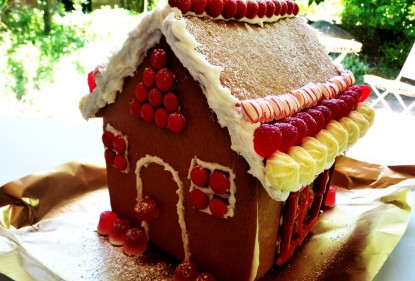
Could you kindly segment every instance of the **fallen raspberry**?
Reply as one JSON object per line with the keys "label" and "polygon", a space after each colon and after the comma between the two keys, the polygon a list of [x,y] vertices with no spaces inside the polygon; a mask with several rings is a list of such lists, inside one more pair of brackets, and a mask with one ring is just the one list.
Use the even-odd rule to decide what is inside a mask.
{"label": "fallen raspberry", "polygon": [[267,158],[273,153],[278,150],[282,142],[282,134],[279,128],[275,126],[268,124],[263,124],[255,130],[253,142],[254,142],[254,149],[256,153],[262,157]]}
{"label": "fallen raspberry", "polygon": [[130,229],[130,224],[128,220],[126,219],[117,219],[114,223],[109,234],[109,241],[111,245],[115,246],[119,246],[123,245],[127,231]]}
{"label": "fallen raspberry", "polygon": [[230,187],[230,181],[227,175],[219,171],[215,171],[210,175],[209,180],[209,185],[213,191],[217,194],[224,194],[228,192]]}
{"label": "fallen raspberry", "polygon": [[190,173],[190,177],[192,182],[196,185],[200,187],[206,187],[207,185],[208,175],[209,177],[207,170],[204,168],[200,166],[197,166],[193,167]]}
{"label": "fallen raspberry", "polygon": [[197,278],[198,274],[198,267],[193,263],[189,261],[185,261],[181,263],[176,267],[176,268],[174,276],[174,281],[193,281]]}
{"label": "fallen raspberry", "polygon": [[159,212],[154,199],[147,195],[143,198],[134,206],[132,214],[134,218],[137,222],[142,221],[149,221],[157,219]]}
{"label": "fallen raspberry", "polygon": [[208,205],[208,196],[202,191],[196,188],[189,193],[189,198],[190,202],[194,208],[198,210],[206,208]]}
{"label": "fallen raspberry", "polygon": [[227,206],[225,202],[221,199],[216,197],[211,199],[209,205],[209,209],[214,217],[219,218],[223,218],[227,212]]}
{"label": "fallen raspberry", "polygon": [[145,231],[141,228],[131,228],[126,232],[125,239],[123,245],[123,251],[126,255],[131,256],[141,255],[142,254],[146,251],[147,247],[147,242],[148,240]]}
{"label": "fallen raspberry", "polygon": [[101,235],[109,235],[111,231],[112,227],[114,223],[118,218],[116,214],[112,211],[103,211],[100,215],[98,224],[97,228],[97,232]]}

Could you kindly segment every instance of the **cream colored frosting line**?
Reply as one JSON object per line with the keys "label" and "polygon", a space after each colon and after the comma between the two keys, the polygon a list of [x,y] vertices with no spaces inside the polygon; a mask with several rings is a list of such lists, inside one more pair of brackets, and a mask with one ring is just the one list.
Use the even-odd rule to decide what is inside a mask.
{"label": "cream colored frosting line", "polygon": [[[160,157],[147,155],[146,156],[138,160],[136,166],[136,174],[137,198],[137,202],[142,199],[143,193],[143,184],[140,175],[142,167],[146,167],[151,164],[157,164],[163,166],[165,171],[171,172],[174,181],[177,184],[178,188],[176,192],[178,196],[178,201],[176,205],[179,220],[178,222],[181,229],[181,233],[184,251],[184,256],[186,261],[190,260],[191,253],[190,253],[188,236],[184,212],[185,214],[184,203],[184,189],[183,184],[180,179],[178,172],[172,168],[169,164],[163,161]],[[148,227],[146,227],[146,231],[148,232]]]}

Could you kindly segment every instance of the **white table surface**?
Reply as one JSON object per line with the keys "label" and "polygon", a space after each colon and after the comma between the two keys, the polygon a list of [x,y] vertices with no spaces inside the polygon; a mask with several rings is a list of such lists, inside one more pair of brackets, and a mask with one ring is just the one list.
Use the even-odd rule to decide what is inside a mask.
{"label": "white table surface", "polygon": [[[85,158],[94,157],[103,153],[101,139],[102,125],[100,119],[91,120],[87,122],[82,120],[64,121],[53,120],[36,117],[27,117],[19,115],[0,115],[0,172],[0,186],[12,180],[18,179],[28,174],[50,169],[64,163]],[[375,124],[366,137],[347,154],[356,159],[379,164],[383,161],[394,165],[399,164],[415,164],[415,149],[405,151],[405,145],[413,145],[413,139],[406,139],[405,134],[415,134],[415,118],[404,119],[405,128],[398,129],[395,118],[389,126],[383,121],[391,119],[382,113]],[[403,237],[375,278],[376,281],[386,281],[395,280],[406,281],[415,280],[415,215],[412,214],[407,230]],[[412,191],[412,200],[415,205],[415,192]],[[400,120],[403,116],[393,116]],[[402,138],[397,138],[396,134],[401,134]],[[398,146],[397,141],[401,142]]]}

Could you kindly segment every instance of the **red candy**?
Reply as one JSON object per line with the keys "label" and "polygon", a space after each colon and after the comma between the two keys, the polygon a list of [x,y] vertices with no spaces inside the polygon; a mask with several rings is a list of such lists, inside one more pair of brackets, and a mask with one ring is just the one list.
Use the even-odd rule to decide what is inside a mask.
{"label": "red candy", "polygon": [[189,199],[193,207],[198,210],[206,208],[208,205],[208,196],[202,191],[198,189],[193,189],[189,194]]}
{"label": "red candy", "polygon": [[286,119],[283,122],[292,124],[293,125],[297,128],[298,134],[297,140],[294,145],[298,145],[302,140],[303,138],[307,136],[307,132],[308,132],[306,123],[301,119],[297,117],[290,117]]}
{"label": "red candy", "polygon": [[371,89],[368,85],[362,84],[361,85],[357,85],[361,88],[362,92],[362,94],[359,100],[359,102],[363,102],[368,98],[371,93]]}
{"label": "red candy", "polygon": [[195,280],[196,281],[216,281],[216,279],[212,274],[208,273],[203,273],[199,274]]}
{"label": "red candy", "polygon": [[169,70],[165,68],[161,69],[160,69],[155,76],[155,82],[158,89],[160,89],[160,91],[165,92],[170,91],[173,86],[174,82],[174,77],[173,73]]}
{"label": "red candy", "polygon": [[237,1],[235,0],[224,0],[224,7],[221,14],[226,19],[232,18],[236,14],[237,10]]}
{"label": "red candy", "polygon": [[250,1],[248,0],[247,5],[247,10],[246,17],[249,19],[253,19],[258,13],[259,7],[257,2],[252,0]]}
{"label": "red candy", "polygon": [[334,187],[330,186],[327,192],[326,197],[324,201],[324,206],[333,208],[336,204],[336,191]]}
{"label": "red candy", "polygon": [[157,70],[164,68],[167,64],[167,56],[164,50],[162,49],[156,49],[151,53],[150,58],[150,63],[153,68]]}
{"label": "red candy", "polygon": [[165,128],[167,127],[168,113],[164,108],[159,108],[155,111],[154,120],[156,125],[161,128]]}
{"label": "red candy", "polygon": [[176,0],[176,6],[183,14],[187,13],[190,9],[192,1],[190,0]]}
{"label": "red candy", "polygon": [[104,155],[106,162],[107,165],[112,166],[114,164],[114,160],[116,155],[115,154],[112,150],[113,149],[106,149],[104,153]]}
{"label": "red candy", "polygon": [[288,123],[276,123],[275,126],[277,126],[280,130],[282,134],[282,141],[279,150],[283,152],[287,152],[289,148],[297,143],[298,137],[298,132],[297,128],[293,125]]}
{"label": "red candy", "polygon": [[114,212],[110,211],[103,211],[100,215],[98,224],[97,228],[97,232],[101,235],[109,235],[110,232],[114,223],[118,218],[116,214]]}
{"label": "red candy", "polygon": [[246,4],[245,0],[237,0],[237,11],[234,17],[234,18],[239,19],[244,18],[247,12],[247,2]]}
{"label": "red candy", "polygon": [[153,199],[148,195],[143,198],[134,206],[132,214],[134,218],[138,221],[149,221],[157,219],[159,212],[154,199]]}
{"label": "red candy", "polygon": [[192,3],[191,8],[190,6],[190,11],[194,12],[195,14],[200,15],[204,12],[206,8],[207,0],[193,0]]}
{"label": "red candy", "polygon": [[114,136],[113,133],[109,132],[110,131],[105,131],[102,136],[102,141],[105,147],[112,148]]}
{"label": "red candy", "polygon": [[183,115],[179,113],[172,113],[168,115],[167,128],[169,128],[172,132],[177,133],[181,132],[185,127],[185,119]]}
{"label": "red candy", "polygon": [[228,177],[223,173],[218,171],[214,171],[210,176],[209,181],[209,185],[213,191],[217,194],[224,194],[228,192],[230,188],[230,181]]}
{"label": "red candy", "polygon": [[278,150],[281,144],[283,136],[279,128],[275,126],[267,124],[263,124],[255,130],[254,135],[254,149],[257,154],[264,158],[268,157],[277,150]]}
{"label": "red candy", "polygon": [[145,102],[147,100],[148,92],[147,88],[144,84],[143,82],[139,82],[136,87],[135,96],[136,100],[140,102]]}
{"label": "red candy", "polygon": [[135,118],[140,118],[141,116],[141,105],[134,97],[130,102],[129,110],[131,115]]}
{"label": "red candy", "polygon": [[209,209],[214,217],[219,218],[223,218],[227,212],[227,206],[223,200],[219,198],[213,198],[212,200],[211,198],[209,205]]}
{"label": "red candy", "polygon": [[220,15],[224,7],[224,3],[223,0],[207,0],[206,11],[206,12],[209,16],[216,17]]}
{"label": "red candy", "polygon": [[96,87],[96,84],[94,76],[94,72],[92,71],[88,73],[88,75],[87,79],[90,92],[91,94]]}
{"label": "red candy", "polygon": [[274,15],[279,16],[281,14],[282,4],[281,6],[281,1],[275,0],[273,0],[273,2],[275,6],[275,8]]}
{"label": "red candy", "polygon": [[168,112],[174,112],[178,111],[179,107],[179,103],[178,99],[176,95],[170,92],[169,92],[165,94],[163,98],[163,104],[165,108]]}
{"label": "red candy", "polygon": [[[155,80],[155,76],[156,74],[152,67],[146,67],[143,72],[143,76],[142,78],[144,86],[145,86],[148,88],[149,88],[153,87]],[[141,100],[139,99],[138,99],[139,101]]]}
{"label": "red candy", "polygon": [[270,18],[274,15],[276,7],[275,8],[275,3],[271,0],[266,0],[266,17]]}
{"label": "red candy", "polygon": [[200,166],[194,166],[196,167],[192,168],[190,175],[191,181],[196,185],[200,187],[206,187],[207,185],[208,175],[209,177],[207,170],[204,168]]}
{"label": "red candy", "polygon": [[123,247],[123,252],[128,256],[134,256],[143,254],[146,251],[147,247],[147,239],[148,241],[145,231],[141,228],[130,228],[126,233],[124,242]]}
{"label": "red candy", "polygon": [[113,147],[116,152],[120,154],[124,153],[126,149],[126,144],[125,140],[122,136],[118,135],[114,137],[113,142]]}
{"label": "red candy", "polygon": [[130,224],[128,220],[126,219],[117,219],[114,223],[109,234],[109,240],[110,244],[115,246],[119,246],[123,245],[127,231],[130,229]]}
{"label": "red candy", "polygon": [[293,9],[292,14],[294,15],[298,15],[299,11],[299,5],[295,2],[293,2]]}
{"label": "red candy", "polygon": [[149,123],[152,123],[154,120],[154,115],[155,115],[153,107],[148,103],[144,103],[146,104],[142,104],[141,109],[141,118],[145,121]]}
{"label": "red candy", "polygon": [[283,16],[287,13],[288,9],[288,6],[285,0],[281,0],[280,2],[281,4],[281,8],[280,15]]}
{"label": "red candy", "polygon": [[323,113],[316,109],[309,109],[306,111],[316,122],[316,127],[312,133],[310,134],[312,135],[316,135],[319,131],[325,127],[326,121],[324,117]]}
{"label": "red candy", "polygon": [[158,88],[152,88],[148,93],[148,100],[151,105],[155,108],[159,107],[161,105],[163,97],[162,94]]}
{"label": "red candy", "polygon": [[198,270],[197,265],[189,261],[185,261],[183,262],[177,266],[174,275],[174,281],[193,281],[197,278],[198,274]]}
{"label": "red candy", "polygon": [[113,162],[116,169],[120,171],[124,171],[127,167],[127,160],[125,156],[123,155],[116,155]]}

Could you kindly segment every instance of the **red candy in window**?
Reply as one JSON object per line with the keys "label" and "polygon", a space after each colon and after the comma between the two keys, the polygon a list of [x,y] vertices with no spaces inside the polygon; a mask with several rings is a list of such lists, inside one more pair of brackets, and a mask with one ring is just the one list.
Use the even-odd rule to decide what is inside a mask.
{"label": "red candy in window", "polygon": [[114,136],[113,133],[109,132],[110,131],[105,131],[102,136],[102,141],[105,147],[112,148]]}
{"label": "red candy in window", "polygon": [[214,171],[210,176],[209,180],[209,184],[212,190],[217,194],[224,194],[228,192],[230,187],[230,181],[228,177],[228,176],[221,172],[217,171]]}
{"label": "red candy in window", "polygon": [[104,153],[105,160],[107,164],[108,165],[110,166],[114,164],[115,154],[111,149],[106,149]]}
{"label": "red candy in window", "polygon": [[200,166],[196,166],[191,170],[190,177],[191,179],[194,184],[200,187],[206,187],[207,185],[208,175],[209,177],[207,170],[204,168]]}
{"label": "red candy in window", "polygon": [[159,107],[161,105],[163,98],[162,93],[156,88],[152,88],[148,93],[148,100],[151,105],[155,108]]}
{"label": "red candy in window", "polygon": [[114,164],[116,169],[120,171],[122,171],[126,170],[127,166],[127,160],[124,155],[116,155],[114,159]]}
{"label": "red candy in window", "polygon": [[208,197],[204,192],[200,190],[195,188],[189,194],[189,199],[193,207],[198,210],[206,208],[208,205]]}
{"label": "red candy in window", "polygon": [[126,143],[125,139],[121,136],[118,135],[114,137],[113,142],[113,147],[116,152],[120,154],[124,153],[126,149]]}
{"label": "red candy in window", "polygon": [[209,208],[213,216],[217,217],[218,218],[223,218],[227,212],[227,206],[223,200],[219,198],[212,198],[209,204]]}

